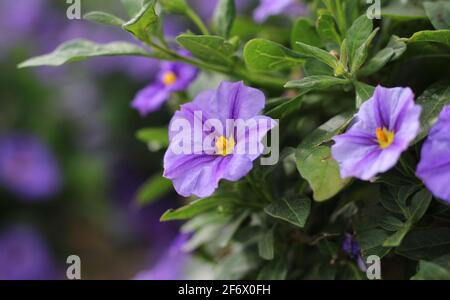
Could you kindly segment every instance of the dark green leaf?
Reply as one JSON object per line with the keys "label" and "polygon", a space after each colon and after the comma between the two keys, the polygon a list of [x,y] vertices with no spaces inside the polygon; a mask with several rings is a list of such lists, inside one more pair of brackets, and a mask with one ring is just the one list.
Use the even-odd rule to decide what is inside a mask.
{"label": "dark green leaf", "polygon": [[404,239],[401,245],[397,248],[396,252],[399,254],[415,260],[432,260],[446,254],[450,253],[450,228],[444,227],[429,227],[427,228],[417,228],[408,233],[408,234]]}
{"label": "dark green leaf", "polygon": [[244,220],[249,216],[249,211],[245,211],[239,215],[222,229],[220,236],[218,239],[218,245],[221,247],[226,247],[230,242],[234,235],[237,231],[241,225]]}
{"label": "dark green leaf", "polygon": [[301,198],[289,197],[291,198],[283,198],[265,207],[265,212],[269,215],[275,218],[283,220],[288,222],[299,227],[303,228],[309,216],[311,207],[311,200],[305,197]]}
{"label": "dark green leaf", "polygon": [[349,57],[350,65],[354,64],[355,57],[357,52],[361,47],[368,39],[371,34],[373,29],[373,25],[372,20],[368,19],[366,15],[362,15],[357,19],[355,21],[352,25],[347,32],[346,39],[347,40]]}
{"label": "dark green leaf", "polygon": [[329,50],[338,49],[342,42],[342,40],[337,30],[336,25],[334,18],[330,15],[326,14],[322,14],[317,20],[317,32],[319,36],[325,44]]}
{"label": "dark green leaf", "polygon": [[177,42],[191,53],[195,57],[204,61],[224,65],[229,65],[233,64],[232,56],[234,52],[234,47],[223,38],[218,36],[197,35],[183,34],[176,38]]}
{"label": "dark green leaf", "polygon": [[411,280],[450,280],[450,270],[439,265],[435,263],[421,260],[419,264],[419,270],[412,278],[411,276]]}
{"label": "dark green leaf", "polygon": [[248,67],[255,70],[266,71],[274,71],[287,68],[295,67],[304,63],[304,58],[300,55],[277,43],[263,39],[253,39],[246,44],[244,50],[244,59]]}
{"label": "dark green leaf", "polygon": [[280,256],[280,257],[266,264],[262,269],[258,275],[258,280],[282,280],[286,279],[287,274],[288,270],[288,266],[286,258],[284,256]]}
{"label": "dark green leaf", "polygon": [[151,57],[151,54],[147,52],[139,46],[130,43],[122,42],[114,42],[106,44],[98,44],[87,40],[77,39],[65,43],[61,45],[50,54],[34,57],[19,64],[19,68],[43,66],[59,66],[71,62],[85,60],[92,57],[109,56],[144,56]]}
{"label": "dark green leaf", "polygon": [[291,36],[291,46],[294,51],[299,51],[299,46],[298,48],[297,42],[299,42],[320,48],[322,45],[321,41],[316,31],[316,29],[312,21],[303,17],[296,20],[292,29]]}
{"label": "dark green leaf", "polygon": [[351,68],[352,72],[356,73],[365,62],[367,58],[368,54],[369,47],[376,35],[380,28],[376,28],[370,35],[364,43],[358,48],[354,54],[353,59],[351,64]]}
{"label": "dark green leaf", "polygon": [[260,257],[261,257],[266,260],[272,260],[274,257],[274,228],[271,228],[262,234],[261,237],[258,242],[258,250]]}
{"label": "dark green leaf", "polygon": [[413,36],[409,38],[408,43],[408,44],[413,43],[438,43],[443,44],[447,46],[450,46],[450,30],[427,30],[429,31],[424,31],[416,32]]}
{"label": "dark green leaf", "polygon": [[332,68],[334,70],[336,69],[338,65],[338,61],[336,57],[326,51],[316,47],[312,46],[299,42],[297,42],[297,51],[302,54],[309,57],[312,57],[326,64]]}
{"label": "dark green leaf", "polygon": [[214,25],[219,35],[224,36],[222,37],[228,38],[236,15],[236,8],[234,0],[220,0],[217,5],[214,15],[213,20]]}

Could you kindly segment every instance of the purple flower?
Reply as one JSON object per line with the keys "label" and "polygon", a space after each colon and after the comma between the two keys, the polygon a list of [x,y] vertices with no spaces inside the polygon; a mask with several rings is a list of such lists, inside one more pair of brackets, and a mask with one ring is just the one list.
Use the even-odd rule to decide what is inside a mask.
{"label": "purple flower", "polygon": [[432,128],[427,139],[422,148],[421,155],[421,160],[418,165],[417,170],[418,177],[422,179],[427,187],[437,197],[450,202],[450,137],[449,133],[450,129],[450,106],[446,106],[442,111],[436,124]]}
{"label": "purple flower", "polygon": [[[261,155],[263,148],[261,141],[267,132],[275,126],[276,122],[270,118],[259,115],[265,104],[265,96],[261,91],[246,86],[241,82],[234,83],[228,82],[222,82],[217,90],[210,90],[200,93],[193,102],[181,106],[180,110],[176,112],[169,126],[169,136],[170,144],[164,158],[164,176],[172,181],[177,192],[181,195],[186,196],[195,195],[199,197],[206,197],[212,195],[221,179],[236,181],[243,177],[252,169],[254,160]],[[179,124],[184,129],[180,132]]]}
{"label": "purple flower", "polygon": [[196,68],[186,64],[178,62],[165,62],[160,65],[162,66],[155,82],[142,90],[138,93],[132,103],[132,107],[138,110],[143,116],[159,109],[163,103],[169,99],[171,93],[185,90],[192,82],[196,78],[198,70]]}
{"label": "purple flower", "polygon": [[346,232],[344,240],[342,244],[342,249],[348,256],[350,258],[356,262],[361,271],[365,272],[367,269],[367,267],[361,254],[361,250],[359,245],[356,240],[354,240],[352,235]]}
{"label": "purple flower", "polygon": [[188,261],[191,256],[190,254],[183,251],[183,246],[188,241],[189,235],[184,234],[180,234],[172,243],[169,248],[166,252],[150,270],[139,273],[135,278],[137,280],[181,280],[185,279],[185,268]]}
{"label": "purple flower", "polygon": [[54,279],[55,273],[54,267],[49,255],[47,247],[36,232],[30,228],[21,226],[16,226],[0,233],[0,280],[41,280]]}
{"label": "purple flower", "polygon": [[294,17],[306,14],[307,9],[306,6],[302,4],[296,0],[261,0],[259,5],[256,9],[253,14],[253,18],[256,22],[261,23],[267,20],[270,16],[282,14],[288,15]]}
{"label": "purple flower", "polygon": [[345,133],[334,138],[335,143],[332,147],[333,158],[339,163],[341,178],[355,177],[364,180],[369,180],[379,173],[384,172],[395,166],[402,152],[408,148],[410,142],[417,136],[420,126],[419,120],[421,112],[421,106],[415,105],[413,92],[408,88],[386,88],[379,86],[375,89],[373,97],[364,103],[356,116],[356,123]]}
{"label": "purple flower", "polygon": [[0,184],[16,194],[20,197],[32,200],[36,200],[49,197],[58,191],[61,185],[60,170],[58,165],[53,155],[44,143],[36,137],[22,134],[16,134],[0,138]]}

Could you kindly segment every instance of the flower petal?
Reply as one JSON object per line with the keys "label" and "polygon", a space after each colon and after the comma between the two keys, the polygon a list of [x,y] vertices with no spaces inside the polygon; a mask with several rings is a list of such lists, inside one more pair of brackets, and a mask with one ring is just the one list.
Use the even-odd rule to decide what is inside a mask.
{"label": "flower petal", "polygon": [[159,83],[156,83],[145,88],[138,92],[132,103],[132,107],[138,110],[142,116],[144,116],[159,109],[165,101],[169,99],[170,95],[170,91],[165,88],[163,84]]}

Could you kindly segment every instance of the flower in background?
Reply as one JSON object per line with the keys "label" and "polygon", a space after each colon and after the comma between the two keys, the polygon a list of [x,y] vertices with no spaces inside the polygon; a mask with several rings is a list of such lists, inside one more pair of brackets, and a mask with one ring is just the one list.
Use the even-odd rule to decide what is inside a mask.
{"label": "flower in background", "polygon": [[[164,176],[172,181],[177,192],[184,197],[193,195],[204,197],[210,196],[218,186],[220,179],[236,181],[243,177],[252,169],[254,160],[261,155],[263,148],[261,141],[267,132],[277,125],[271,118],[259,115],[265,105],[265,96],[261,91],[246,86],[241,82],[234,83],[228,82],[222,82],[217,90],[210,90],[202,92],[190,103],[184,104],[175,114],[169,126],[169,136],[170,144],[164,158]],[[197,133],[186,135],[174,132],[171,125],[179,122],[188,123],[195,132],[196,124],[200,123],[200,127],[209,129],[198,134],[203,135],[202,141],[197,140]],[[200,151],[192,151],[188,154],[177,152],[181,139],[200,146]],[[229,120],[234,121],[240,120],[250,124],[244,131],[229,130]],[[216,119],[227,132],[218,130],[219,124],[211,127],[208,122]],[[253,145],[258,145],[253,153],[242,151],[234,151],[238,149],[248,149]],[[210,141],[212,145],[204,145],[205,141]],[[201,113],[204,118],[199,119],[198,113]]]}
{"label": "flower in background", "polygon": [[56,193],[60,188],[61,184],[60,171],[58,164],[50,150],[40,139],[34,136],[19,134],[14,134],[0,138],[0,184],[20,197],[32,200],[40,199],[49,197]]}
{"label": "flower in background", "polygon": [[[138,93],[132,103],[132,107],[138,110],[142,116],[144,116],[159,109],[163,103],[167,101],[172,93],[182,91],[188,88],[189,86],[197,76],[198,71],[195,67],[179,62],[163,62],[161,66],[160,70],[157,76],[156,81],[145,88]],[[181,54],[186,55],[186,52],[181,52]]]}
{"label": "flower in background", "polygon": [[413,91],[408,88],[386,88],[379,86],[375,89],[374,96],[362,105],[356,117],[356,123],[345,133],[334,138],[335,143],[332,147],[333,158],[339,163],[341,178],[355,177],[364,180],[369,180],[379,173],[384,172],[395,166],[403,151],[407,149],[410,143],[417,136],[420,126],[421,106],[415,105]]}
{"label": "flower in background", "polygon": [[22,226],[18,226],[5,230],[0,233],[0,280],[42,280],[55,279],[56,274],[55,269],[46,246],[38,234],[30,228]]}
{"label": "flower in background", "polygon": [[306,14],[307,9],[305,5],[296,0],[276,0],[278,1],[270,0],[261,0],[259,5],[256,9],[253,14],[253,18],[256,22],[261,23],[267,20],[271,16],[283,14],[295,17]]}
{"label": "flower in background", "polygon": [[427,139],[422,148],[420,161],[417,168],[417,176],[422,179],[427,187],[435,196],[447,201],[450,202],[450,137],[449,133],[450,129],[450,106],[446,106],[442,111],[437,122],[431,129]]}
{"label": "flower in background", "polygon": [[356,240],[354,240],[352,235],[347,233],[346,232],[342,245],[342,249],[348,256],[350,258],[356,262],[358,266],[361,271],[366,272],[367,268],[367,267],[361,254],[361,250],[359,245]]}
{"label": "flower in background", "polygon": [[137,280],[182,280],[186,279],[185,270],[187,264],[191,256],[190,254],[183,251],[183,246],[187,241],[190,235],[184,234],[180,234],[172,243],[165,253],[150,270],[139,273],[135,278]]}

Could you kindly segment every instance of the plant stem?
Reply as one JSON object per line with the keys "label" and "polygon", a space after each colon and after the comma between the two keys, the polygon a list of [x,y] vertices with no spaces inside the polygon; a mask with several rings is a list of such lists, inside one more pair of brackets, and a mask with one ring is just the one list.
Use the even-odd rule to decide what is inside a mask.
{"label": "plant stem", "polygon": [[187,13],[186,14],[198,28],[204,36],[205,35],[209,35],[209,32],[206,26],[198,15],[190,8],[188,8],[185,13]]}

